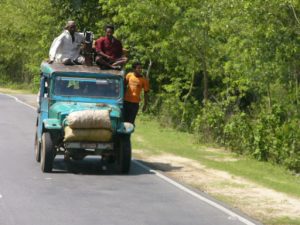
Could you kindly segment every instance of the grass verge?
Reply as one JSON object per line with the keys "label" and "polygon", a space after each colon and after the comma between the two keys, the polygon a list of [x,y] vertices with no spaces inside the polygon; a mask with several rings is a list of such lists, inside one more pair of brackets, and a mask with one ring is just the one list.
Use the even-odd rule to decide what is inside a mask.
{"label": "grass verge", "polygon": [[300,197],[300,177],[292,174],[291,172],[282,167],[266,162],[259,162],[254,159],[248,158],[245,156],[239,156],[224,149],[214,149],[197,143],[193,135],[168,128],[163,128],[154,120],[150,117],[139,115],[136,124],[136,130],[132,137],[133,145],[133,149],[142,149],[145,154],[154,155],[168,153],[195,160],[211,168],[225,171],[252,181],[265,187],[297,197]]}
{"label": "grass verge", "polygon": [[267,224],[272,225],[298,225],[300,224],[300,220],[287,218],[288,217],[283,217],[275,220],[271,220],[267,221]]}
{"label": "grass verge", "polygon": [[23,88],[18,87],[20,88],[16,88],[8,87],[0,86],[0,92],[10,94],[31,94],[35,92],[30,88],[22,87]]}

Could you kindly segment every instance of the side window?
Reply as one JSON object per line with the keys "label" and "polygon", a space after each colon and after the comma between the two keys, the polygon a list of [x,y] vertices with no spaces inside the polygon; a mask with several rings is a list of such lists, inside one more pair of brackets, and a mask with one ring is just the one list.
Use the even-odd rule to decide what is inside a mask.
{"label": "side window", "polygon": [[47,77],[45,77],[42,73],[40,84],[40,92],[39,96],[40,98],[47,97],[48,97],[49,91],[49,81]]}
{"label": "side window", "polygon": [[49,95],[49,85],[48,80],[45,76],[44,81],[44,96],[42,97],[48,97]]}

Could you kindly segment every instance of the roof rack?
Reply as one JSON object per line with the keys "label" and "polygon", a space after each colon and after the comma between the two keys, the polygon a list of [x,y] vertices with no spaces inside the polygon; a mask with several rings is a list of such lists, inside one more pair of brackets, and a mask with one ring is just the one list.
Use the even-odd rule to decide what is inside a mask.
{"label": "roof rack", "polygon": [[106,74],[110,74],[115,75],[124,76],[124,71],[116,70],[103,70],[98,67],[99,66],[93,65],[95,66],[78,65],[74,65],[68,66],[61,63],[55,63],[49,64],[48,62],[44,61],[43,61],[41,65],[41,71],[47,73],[51,74],[55,72],[82,73],[89,73],[96,74],[94,73]]}

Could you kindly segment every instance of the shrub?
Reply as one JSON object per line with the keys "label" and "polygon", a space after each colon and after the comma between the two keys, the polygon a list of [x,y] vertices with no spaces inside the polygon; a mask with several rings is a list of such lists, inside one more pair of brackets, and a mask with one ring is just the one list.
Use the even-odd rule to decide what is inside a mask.
{"label": "shrub", "polygon": [[253,141],[253,133],[252,128],[249,122],[249,118],[247,116],[244,112],[236,112],[236,113],[229,117],[224,127],[224,145],[232,150],[241,154],[243,154],[251,152],[251,149]]}
{"label": "shrub", "polygon": [[208,102],[205,106],[206,107],[201,108],[199,113],[196,117],[192,124],[193,131],[194,131],[200,141],[203,142],[209,143],[215,140],[219,143],[222,143],[223,137],[223,133],[225,122],[225,112],[226,107],[223,104]]}

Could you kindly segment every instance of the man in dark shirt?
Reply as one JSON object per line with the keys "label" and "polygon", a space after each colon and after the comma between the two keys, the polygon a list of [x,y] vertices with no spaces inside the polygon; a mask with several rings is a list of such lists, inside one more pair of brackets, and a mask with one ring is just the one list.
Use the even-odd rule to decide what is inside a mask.
{"label": "man in dark shirt", "polygon": [[111,25],[107,25],[105,29],[106,35],[105,37],[101,37],[95,41],[95,49],[97,54],[96,59],[96,63],[103,69],[121,69],[123,65],[128,61],[127,57],[123,56],[123,50],[122,43],[113,36],[114,32],[114,27]]}

